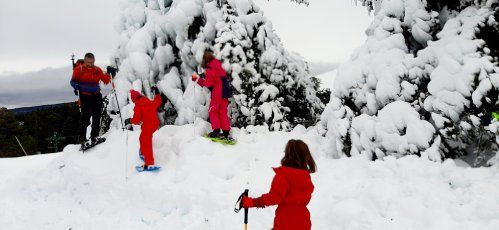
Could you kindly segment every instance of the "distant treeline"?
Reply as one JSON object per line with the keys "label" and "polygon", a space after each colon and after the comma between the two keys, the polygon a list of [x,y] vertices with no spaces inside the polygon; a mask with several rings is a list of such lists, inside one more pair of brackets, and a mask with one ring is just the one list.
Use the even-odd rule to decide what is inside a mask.
{"label": "distant treeline", "polygon": [[24,156],[25,154],[16,139],[16,136],[22,144],[27,154],[30,155],[41,153],[49,153],[59,151],[68,144],[76,143],[77,139],[77,132],[79,125],[79,118],[80,118],[78,106],[74,103],[66,103],[62,104],[41,106],[22,108],[10,110],[4,108],[0,108],[0,157],[11,157]]}

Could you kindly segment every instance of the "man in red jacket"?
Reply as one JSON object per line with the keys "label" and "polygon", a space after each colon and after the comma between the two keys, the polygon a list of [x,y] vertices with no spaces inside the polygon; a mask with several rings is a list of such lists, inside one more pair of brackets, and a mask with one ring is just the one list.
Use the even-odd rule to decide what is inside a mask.
{"label": "man in red jacket", "polygon": [[157,116],[157,110],[162,103],[162,99],[157,88],[153,87],[152,91],[156,95],[152,101],[137,91],[133,90],[130,91],[131,99],[135,104],[133,118],[130,120],[127,119],[126,123],[129,123],[137,125],[141,125],[141,133],[139,138],[140,144],[140,151],[143,156],[144,160],[144,165],[136,167],[139,172],[144,171],[153,171],[159,169],[159,167],[155,166],[152,141],[153,137],[153,133],[158,129],[160,124],[159,120]]}
{"label": "man in red jacket", "polygon": [[94,65],[95,61],[95,56],[91,53],[86,53],[84,59],[84,64],[75,66],[71,81],[71,86],[79,93],[81,110],[81,126],[79,132],[79,142],[83,144],[86,138],[86,132],[87,128],[90,123],[90,117],[92,117],[92,128],[90,138],[92,143],[96,143],[100,130],[100,122],[102,106],[103,102],[99,84],[101,81],[105,84],[109,84],[111,77],[103,72],[100,68]]}

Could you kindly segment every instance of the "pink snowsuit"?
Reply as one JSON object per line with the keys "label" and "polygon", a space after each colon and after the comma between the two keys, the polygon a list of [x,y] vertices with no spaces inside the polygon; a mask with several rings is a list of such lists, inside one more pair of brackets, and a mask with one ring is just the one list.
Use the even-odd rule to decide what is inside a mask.
{"label": "pink snowsuit", "polygon": [[221,78],[225,78],[227,74],[223,68],[220,61],[216,59],[214,59],[207,64],[206,73],[206,79],[199,78],[197,82],[200,86],[204,87],[211,88],[211,99],[209,111],[209,115],[211,124],[213,130],[220,129],[226,131],[230,131],[231,127],[230,121],[227,108],[229,103],[228,99],[222,97],[222,82]]}

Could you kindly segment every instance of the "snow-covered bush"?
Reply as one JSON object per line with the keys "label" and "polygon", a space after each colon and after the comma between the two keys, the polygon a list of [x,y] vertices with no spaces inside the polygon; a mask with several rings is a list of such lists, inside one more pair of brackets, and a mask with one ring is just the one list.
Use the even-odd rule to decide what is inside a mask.
{"label": "snow-covered bush", "polygon": [[209,1],[205,0],[127,0],[122,6],[122,15],[117,25],[121,35],[119,45],[114,54],[120,69],[117,78],[118,93],[121,94],[120,104],[123,108],[128,102],[125,97],[133,82],[141,86],[143,92],[150,97],[150,86],[158,86],[167,100],[159,113],[163,124],[179,124],[192,123],[195,117],[208,118],[209,91],[194,84],[190,79],[191,73],[200,71],[199,67],[205,49],[213,50],[218,58],[222,60],[224,68],[231,77],[234,94],[229,111],[234,126],[259,125],[266,124],[274,130],[285,130],[305,121],[316,121],[324,106],[317,96],[318,85],[309,72],[308,65],[303,58],[285,50],[280,40],[275,33],[270,22],[263,15],[262,11],[250,0]]}
{"label": "snow-covered bush", "polygon": [[[387,155],[396,155],[417,154],[438,161],[443,158],[477,154],[477,149],[482,155],[498,150],[498,121],[485,127],[480,124],[480,117],[498,109],[499,71],[497,59],[497,44],[498,34],[489,32],[497,27],[497,1],[446,1],[442,2],[419,0],[385,0],[371,1],[360,1],[375,13],[374,20],[367,30],[368,39],[352,56],[350,61],[339,67],[330,102],[322,116],[318,128],[320,132],[330,138],[331,154],[336,157],[364,154],[372,160]],[[473,162],[476,166],[485,162]],[[489,144],[485,149],[483,143]]]}

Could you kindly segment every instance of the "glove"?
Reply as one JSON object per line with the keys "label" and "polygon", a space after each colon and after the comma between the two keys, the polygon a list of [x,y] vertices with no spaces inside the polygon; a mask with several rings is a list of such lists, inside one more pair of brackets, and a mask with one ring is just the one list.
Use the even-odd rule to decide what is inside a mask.
{"label": "glove", "polygon": [[195,73],[193,73],[191,77],[192,79],[192,81],[198,81],[196,80],[200,77]]}
{"label": "glove", "polygon": [[155,95],[160,94],[159,90],[156,86],[152,86],[154,87],[151,87],[151,92]]}
{"label": "glove", "polygon": [[75,95],[78,96],[78,90],[75,89],[74,92]]}
{"label": "glove", "polygon": [[127,125],[131,125],[131,118],[127,118],[129,119],[125,119],[124,123],[125,127]]}
{"label": "glove", "polygon": [[116,69],[111,66],[107,66],[106,70],[108,74],[112,76],[113,78],[116,74]]}
{"label": "glove", "polygon": [[492,120],[492,119],[491,115],[487,114],[486,114],[481,117],[480,118],[480,122],[482,126],[487,126],[491,124]]}
{"label": "glove", "polygon": [[245,196],[242,199],[242,207],[245,208],[249,208],[254,207],[254,203],[252,198]]}

